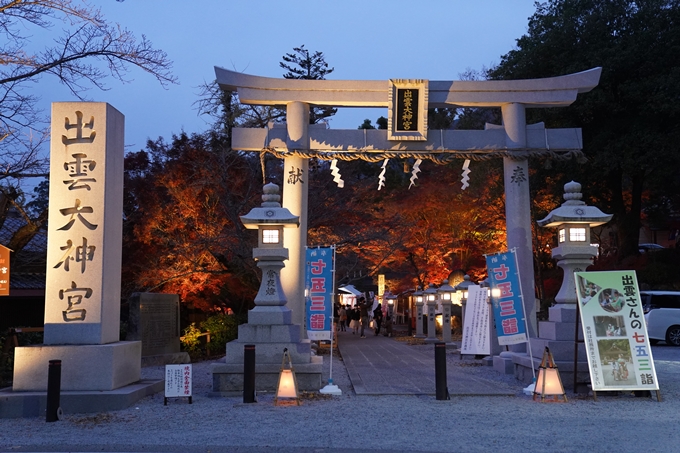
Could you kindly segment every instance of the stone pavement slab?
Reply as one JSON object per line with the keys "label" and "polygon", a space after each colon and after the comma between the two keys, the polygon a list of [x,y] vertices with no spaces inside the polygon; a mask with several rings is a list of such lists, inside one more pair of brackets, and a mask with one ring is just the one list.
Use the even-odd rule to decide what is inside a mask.
{"label": "stone pavement slab", "polygon": [[[414,347],[390,337],[381,335],[375,336],[372,330],[366,330],[367,337],[363,339],[349,331],[338,333],[338,346],[356,395],[436,395],[434,348],[433,344],[430,348]],[[477,395],[494,396],[514,396],[518,390],[498,382],[467,374],[461,368],[447,365],[447,385],[450,395],[469,396]]]}

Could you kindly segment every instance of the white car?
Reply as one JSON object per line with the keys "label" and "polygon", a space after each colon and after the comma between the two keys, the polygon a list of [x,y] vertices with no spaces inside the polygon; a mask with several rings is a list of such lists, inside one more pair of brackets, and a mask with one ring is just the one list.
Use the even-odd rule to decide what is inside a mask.
{"label": "white car", "polygon": [[680,346],[680,292],[674,291],[640,291],[643,308],[645,313],[645,319],[650,343],[654,344],[659,341],[665,341],[668,345]]}

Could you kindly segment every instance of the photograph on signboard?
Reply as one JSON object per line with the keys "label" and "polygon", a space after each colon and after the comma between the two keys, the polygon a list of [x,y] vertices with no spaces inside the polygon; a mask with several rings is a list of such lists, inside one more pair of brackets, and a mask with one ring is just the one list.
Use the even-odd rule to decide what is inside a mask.
{"label": "photograph on signboard", "polygon": [[637,390],[659,390],[652,354],[651,346],[648,338],[635,271],[608,271],[606,272],[575,272],[575,279],[582,326],[593,391],[620,390],[630,391]]}
{"label": "photograph on signboard", "polygon": [[625,326],[625,320],[623,316],[595,316],[593,319],[596,337],[626,337],[627,333]]}

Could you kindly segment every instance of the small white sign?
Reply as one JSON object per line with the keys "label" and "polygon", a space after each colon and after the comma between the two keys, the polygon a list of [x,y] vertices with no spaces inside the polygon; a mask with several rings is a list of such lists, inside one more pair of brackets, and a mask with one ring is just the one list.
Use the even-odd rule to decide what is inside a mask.
{"label": "small white sign", "polygon": [[462,354],[486,355],[490,354],[489,325],[489,305],[487,301],[487,289],[476,285],[472,285],[468,287],[468,297],[465,309],[465,314],[463,331],[461,349]]}
{"label": "small white sign", "polygon": [[165,376],[165,397],[192,397],[192,364],[181,364],[179,365],[166,365]]}

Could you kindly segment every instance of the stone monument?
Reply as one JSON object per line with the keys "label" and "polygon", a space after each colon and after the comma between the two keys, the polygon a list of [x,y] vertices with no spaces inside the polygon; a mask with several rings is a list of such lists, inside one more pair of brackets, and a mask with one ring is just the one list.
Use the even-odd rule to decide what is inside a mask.
{"label": "stone monument", "polygon": [[313,356],[311,352],[311,341],[301,337],[301,325],[292,323],[292,311],[286,306],[287,300],[280,281],[280,272],[284,265],[283,261],[288,259],[288,250],[283,247],[283,229],[298,227],[299,218],[280,206],[279,186],[275,184],[266,184],[263,189],[262,204],[240,218],[248,229],[258,229],[258,247],[253,250],[253,256],[262,272],[262,278],[259,291],[254,301],[256,306],[248,312],[248,323],[239,326],[237,339],[227,344],[225,362],[213,364],[213,394],[225,396],[240,395],[243,390],[244,378],[244,345],[255,345],[256,379],[255,385],[257,391],[276,391],[284,349],[288,350],[294,366],[299,390],[317,390],[321,388],[322,357]]}
{"label": "stone monument", "polygon": [[129,316],[126,340],[142,342],[142,366],[173,364],[183,364],[192,362],[187,352],[180,352],[180,332],[179,309],[180,302],[179,295],[175,294],[143,293],[133,293],[129,300]]}
{"label": "stone monument", "polygon": [[[50,192],[44,344],[15,348],[13,395],[3,395],[3,405],[10,409],[0,408],[0,416],[14,416],[39,415],[47,387],[49,360],[61,360],[62,406],[65,412],[83,412],[125,407],[142,397],[162,389],[162,383],[139,387],[141,364],[141,341],[120,341],[120,310],[123,191],[124,116],[107,103],[52,103],[50,159]],[[131,384],[137,384],[113,395],[104,393],[125,387]],[[79,392],[77,396],[62,392]],[[26,395],[20,392],[39,392]]]}

